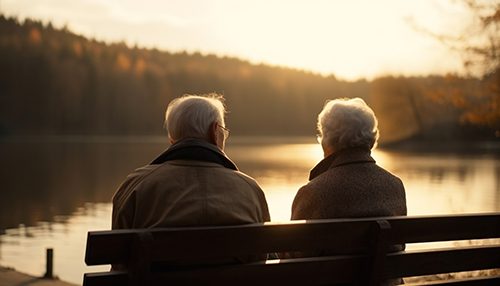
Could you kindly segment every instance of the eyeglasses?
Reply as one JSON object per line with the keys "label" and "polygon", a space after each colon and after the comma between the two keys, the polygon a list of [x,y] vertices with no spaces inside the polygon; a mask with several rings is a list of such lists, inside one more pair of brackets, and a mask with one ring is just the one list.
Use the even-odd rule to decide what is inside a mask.
{"label": "eyeglasses", "polygon": [[230,130],[227,128],[219,124],[216,124],[222,129],[224,136],[225,140],[226,139],[228,138],[230,134]]}

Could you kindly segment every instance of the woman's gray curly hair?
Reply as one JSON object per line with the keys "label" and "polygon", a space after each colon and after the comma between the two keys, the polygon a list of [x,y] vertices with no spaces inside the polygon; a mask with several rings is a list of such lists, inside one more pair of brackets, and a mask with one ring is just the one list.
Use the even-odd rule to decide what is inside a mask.
{"label": "woman's gray curly hair", "polygon": [[379,136],[378,123],[377,119],[372,109],[367,105],[363,99],[359,98],[341,98],[326,102],[323,110],[319,113],[317,127],[319,132],[318,139],[323,146],[329,146],[338,151],[346,148],[361,147],[372,149],[376,144]]}

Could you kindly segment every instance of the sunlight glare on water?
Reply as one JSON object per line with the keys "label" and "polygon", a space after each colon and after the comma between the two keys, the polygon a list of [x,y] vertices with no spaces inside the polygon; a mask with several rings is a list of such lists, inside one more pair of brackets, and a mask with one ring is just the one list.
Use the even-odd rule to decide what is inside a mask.
{"label": "sunlight glare on water", "polygon": [[500,168],[500,161],[487,155],[482,156],[462,155],[431,155],[390,152],[382,150],[377,150],[372,154],[379,164],[402,179],[406,189],[408,215],[446,214],[455,213],[467,213],[491,211],[498,211],[500,207],[500,187],[498,175]]}
{"label": "sunlight glare on water", "polygon": [[[286,221],[290,220],[292,203],[295,194],[301,186],[307,183],[310,169],[323,158],[323,153],[319,144],[282,144],[278,145],[267,145],[256,148],[251,148],[235,147],[228,150],[229,156],[234,155],[233,159],[237,162],[243,162],[240,165],[241,170],[247,173],[255,178],[265,192],[269,207],[272,221]],[[265,162],[264,167],[259,165]]]}

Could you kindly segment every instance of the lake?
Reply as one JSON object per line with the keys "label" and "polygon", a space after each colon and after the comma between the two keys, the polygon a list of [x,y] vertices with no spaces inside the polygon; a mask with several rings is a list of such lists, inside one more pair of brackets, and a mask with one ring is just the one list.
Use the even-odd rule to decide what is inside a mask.
{"label": "lake", "polygon": [[[22,272],[40,276],[45,272],[45,248],[54,248],[54,273],[63,280],[81,285],[83,272],[106,269],[110,267],[86,267],[83,261],[87,231],[110,229],[111,197],[125,176],[135,168],[148,163],[167,147],[165,137],[94,137],[90,138],[74,137],[49,137],[45,138],[19,138],[0,141],[0,156],[2,163],[0,171],[2,186],[0,193],[0,265],[12,267]],[[378,164],[400,177],[406,186],[408,211],[412,215],[470,213],[500,211],[500,142],[493,142],[481,149],[470,148],[469,152],[452,152],[441,147],[440,152],[432,151],[413,152],[377,149],[372,153]],[[320,146],[311,138],[269,138],[236,137],[228,139],[226,152],[242,170],[256,179],[265,191],[273,221],[289,221],[292,201],[298,188],[306,183],[309,171],[322,157]]]}

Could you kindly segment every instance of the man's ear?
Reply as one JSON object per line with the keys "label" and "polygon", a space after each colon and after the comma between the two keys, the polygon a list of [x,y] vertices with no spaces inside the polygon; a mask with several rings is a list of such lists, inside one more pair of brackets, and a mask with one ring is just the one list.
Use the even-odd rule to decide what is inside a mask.
{"label": "man's ear", "polygon": [[209,143],[213,143],[211,144],[217,145],[218,134],[217,131],[217,122],[213,122],[212,124],[211,122],[208,132],[208,137]]}

